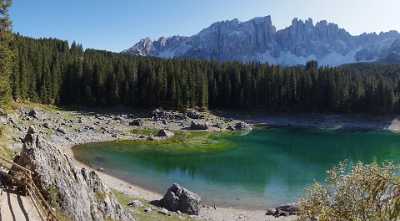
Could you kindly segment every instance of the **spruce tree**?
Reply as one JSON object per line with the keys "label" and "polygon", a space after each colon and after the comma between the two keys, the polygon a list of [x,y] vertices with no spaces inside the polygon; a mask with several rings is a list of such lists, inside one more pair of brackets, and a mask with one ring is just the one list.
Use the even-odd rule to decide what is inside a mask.
{"label": "spruce tree", "polygon": [[11,0],[0,0],[0,107],[6,105],[10,100],[11,95],[10,80],[10,74],[12,69],[13,55],[11,48],[12,35],[11,32],[11,22],[9,18],[9,8],[11,5]]}

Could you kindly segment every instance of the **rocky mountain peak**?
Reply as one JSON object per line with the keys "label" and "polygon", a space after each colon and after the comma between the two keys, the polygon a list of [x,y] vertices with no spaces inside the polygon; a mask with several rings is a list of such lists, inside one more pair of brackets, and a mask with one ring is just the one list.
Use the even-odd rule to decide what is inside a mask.
{"label": "rocky mountain peak", "polygon": [[399,32],[393,31],[378,34],[374,33],[358,35],[352,35],[344,29],[333,23],[323,20],[315,23],[311,18],[304,20],[294,18],[290,26],[279,30],[273,25],[271,16],[263,16],[242,22],[236,19],[214,23],[191,37],[177,37],[161,38],[153,43],[148,37],[124,52],[135,55],[165,57],[163,58],[184,57],[225,61],[238,61],[247,62],[251,61],[273,63],[271,64],[292,65],[304,64],[310,60],[316,60],[323,65],[337,65],[362,61],[375,61],[388,54],[393,42],[400,37]]}

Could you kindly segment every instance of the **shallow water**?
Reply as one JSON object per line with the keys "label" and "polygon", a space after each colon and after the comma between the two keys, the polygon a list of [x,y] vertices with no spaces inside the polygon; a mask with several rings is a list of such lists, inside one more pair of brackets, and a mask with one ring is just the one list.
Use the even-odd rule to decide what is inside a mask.
{"label": "shallow water", "polygon": [[[360,161],[367,162],[377,161],[382,162],[387,160],[396,161],[400,160],[400,136],[389,132],[375,131],[340,131],[309,129],[279,128],[257,129],[246,135],[218,136],[210,143],[224,143],[230,147],[223,151],[195,153],[191,152],[161,151],[158,145],[156,149],[154,144],[138,144],[104,143],[84,145],[74,148],[74,153],[77,159],[97,168],[102,167],[108,173],[132,183],[137,184],[149,189],[162,193],[173,183],[177,182],[200,194],[205,201],[222,206],[230,206],[248,208],[263,208],[291,202],[302,195],[304,188],[315,180],[320,181],[324,180],[327,169],[346,159],[352,162]],[[169,144],[164,148],[171,148],[171,146],[181,144]]]}

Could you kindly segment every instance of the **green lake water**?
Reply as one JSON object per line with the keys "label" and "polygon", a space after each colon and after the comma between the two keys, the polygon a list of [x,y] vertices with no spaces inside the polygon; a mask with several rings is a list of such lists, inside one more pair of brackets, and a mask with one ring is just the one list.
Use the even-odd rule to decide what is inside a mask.
{"label": "green lake water", "polygon": [[263,208],[292,202],[297,198],[302,196],[304,188],[314,181],[324,181],[326,170],[347,158],[351,162],[361,161],[366,162],[382,162],[388,160],[398,162],[400,158],[400,136],[389,132],[375,131],[359,131],[277,128],[269,129],[257,129],[246,135],[233,135],[217,136],[210,138],[206,144],[199,144],[199,149],[203,149],[205,145],[214,145],[223,144],[224,149],[216,151],[179,151],[174,148],[182,148],[182,144],[167,144],[109,143],[87,144],[74,148],[74,153],[77,159],[96,168],[103,167],[107,173],[152,190],[162,193],[174,182],[180,183],[202,196],[203,200],[209,203],[215,203],[220,206],[230,206],[248,208]]}

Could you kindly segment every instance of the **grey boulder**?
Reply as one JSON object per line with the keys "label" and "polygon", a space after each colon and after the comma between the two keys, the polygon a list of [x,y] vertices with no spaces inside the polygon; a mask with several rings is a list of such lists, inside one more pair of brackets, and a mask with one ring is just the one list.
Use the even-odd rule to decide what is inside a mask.
{"label": "grey boulder", "polygon": [[191,124],[190,129],[193,130],[208,130],[209,128],[208,124],[206,123],[208,122],[198,121],[192,121]]}
{"label": "grey boulder", "polygon": [[200,196],[195,193],[190,191],[185,188],[180,186],[180,185],[175,183],[168,189],[166,193],[162,199],[158,201],[153,203],[166,209],[170,211],[175,212],[179,211],[191,215],[198,215],[200,210],[200,203],[201,199]]}

